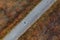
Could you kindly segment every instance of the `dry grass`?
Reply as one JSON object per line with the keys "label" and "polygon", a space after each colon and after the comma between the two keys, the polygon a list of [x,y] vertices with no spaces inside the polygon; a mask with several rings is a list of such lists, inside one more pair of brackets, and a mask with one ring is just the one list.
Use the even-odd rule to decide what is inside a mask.
{"label": "dry grass", "polygon": [[0,39],[2,39],[5,35],[11,31],[11,28],[12,30],[15,26],[16,25],[28,14],[29,14],[29,13],[32,9],[33,8],[34,8],[36,4],[38,4],[40,0],[16,0],[18,1],[14,0],[7,0],[3,1],[5,0],[0,0],[0,17],[3,19],[0,19],[0,26],[1,24],[0,29],[1,29],[0,32]]}
{"label": "dry grass", "polygon": [[60,40],[60,1],[57,1],[48,11],[41,16],[39,20],[28,29],[18,40]]}

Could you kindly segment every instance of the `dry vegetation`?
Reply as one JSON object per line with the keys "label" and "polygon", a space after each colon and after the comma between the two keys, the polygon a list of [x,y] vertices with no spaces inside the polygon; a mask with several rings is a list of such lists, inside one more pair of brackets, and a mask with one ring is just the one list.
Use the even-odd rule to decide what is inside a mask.
{"label": "dry vegetation", "polygon": [[26,34],[24,34],[17,40],[60,40],[60,1],[57,1],[47,12],[43,14],[37,22],[31,26],[32,27],[28,29],[25,33]]}
{"label": "dry vegetation", "polygon": [[0,39],[3,38],[6,34],[10,32],[13,27],[25,17],[29,12],[30,11],[31,11],[34,6],[39,3],[40,0],[0,0]]}

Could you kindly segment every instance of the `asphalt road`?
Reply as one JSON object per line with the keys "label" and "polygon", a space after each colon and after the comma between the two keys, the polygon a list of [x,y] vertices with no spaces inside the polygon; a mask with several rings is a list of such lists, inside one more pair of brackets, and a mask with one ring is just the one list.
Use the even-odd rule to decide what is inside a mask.
{"label": "asphalt road", "polygon": [[56,0],[42,0],[30,13],[17,25],[12,31],[3,38],[3,40],[17,40],[29,27],[31,27],[32,24],[40,18],[43,13],[47,11]]}

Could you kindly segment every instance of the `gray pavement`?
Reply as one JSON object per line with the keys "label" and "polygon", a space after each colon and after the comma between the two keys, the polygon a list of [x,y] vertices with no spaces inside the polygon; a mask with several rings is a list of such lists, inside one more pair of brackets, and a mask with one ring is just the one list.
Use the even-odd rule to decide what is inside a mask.
{"label": "gray pavement", "polygon": [[12,31],[3,38],[3,40],[17,40],[29,27],[31,27],[32,24],[40,18],[43,13],[47,11],[56,0],[42,0],[30,13],[17,25]]}

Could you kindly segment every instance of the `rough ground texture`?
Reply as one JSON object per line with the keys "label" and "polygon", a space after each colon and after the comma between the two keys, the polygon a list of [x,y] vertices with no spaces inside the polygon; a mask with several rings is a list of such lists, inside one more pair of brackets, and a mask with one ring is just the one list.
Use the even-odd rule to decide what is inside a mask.
{"label": "rough ground texture", "polygon": [[28,11],[31,11],[33,7],[36,7],[34,6],[40,2],[40,0],[0,0],[0,39],[4,37],[7,33],[9,33],[12,28],[20,21],[30,12]]}
{"label": "rough ground texture", "polygon": [[26,34],[24,34],[17,40],[60,40],[60,1],[57,1],[45,14],[43,14],[37,22],[31,26],[32,27],[28,29],[25,33]]}

